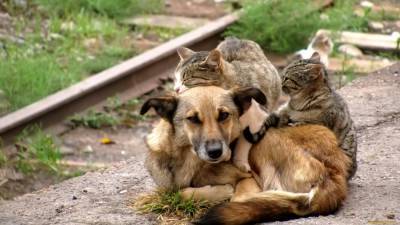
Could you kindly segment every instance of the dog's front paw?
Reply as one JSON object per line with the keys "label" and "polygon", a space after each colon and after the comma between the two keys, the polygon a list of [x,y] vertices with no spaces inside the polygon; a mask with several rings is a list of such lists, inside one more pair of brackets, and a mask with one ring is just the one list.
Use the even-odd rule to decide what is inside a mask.
{"label": "dog's front paw", "polygon": [[247,161],[239,160],[233,160],[233,164],[240,170],[243,172],[249,173],[251,170],[251,168],[248,162]]}

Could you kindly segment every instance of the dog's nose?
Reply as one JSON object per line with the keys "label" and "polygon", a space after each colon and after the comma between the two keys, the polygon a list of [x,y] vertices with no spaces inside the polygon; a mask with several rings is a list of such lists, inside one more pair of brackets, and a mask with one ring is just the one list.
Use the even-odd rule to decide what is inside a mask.
{"label": "dog's nose", "polygon": [[213,140],[209,141],[207,141],[206,145],[206,149],[208,156],[212,159],[218,159],[222,154],[222,145],[221,141]]}

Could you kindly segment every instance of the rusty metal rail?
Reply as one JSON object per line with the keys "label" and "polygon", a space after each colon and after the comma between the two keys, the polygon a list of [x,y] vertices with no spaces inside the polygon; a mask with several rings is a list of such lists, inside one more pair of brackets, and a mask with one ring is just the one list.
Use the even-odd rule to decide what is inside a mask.
{"label": "rusty metal rail", "polygon": [[0,137],[6,143],[10,143],[15,135],[17,134],[29,124],[39,124],[44,128],[50,127],[62,121],[67,117],[75,113],[83,111],[88,108],[99,104],[109,97],[117,95],[122,96],[124,99],[136,97],[152,90],[158,86],[160,78],[166,78],[171,75],[178,61],[178,57],[176,53],[176,49],[181,46],[186,46],[196,50],[208,50],[215,47],[220,40],[222,31],[237,20],[238,14],[230,14],[167,42],[146,52],[88,78],[80,82],[21,109],[4,116],[0,118]]}

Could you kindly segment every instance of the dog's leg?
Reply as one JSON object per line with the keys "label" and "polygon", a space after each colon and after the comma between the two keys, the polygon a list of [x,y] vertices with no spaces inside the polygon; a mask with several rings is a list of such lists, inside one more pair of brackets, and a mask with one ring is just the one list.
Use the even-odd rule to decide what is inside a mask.
{"label": "dog's leg", "polygon": [[269,190],[283,190],[279,177],[278,178],[277,173],[275,167],[269,164],[266,164],[263,168],[262,174],[260,176],[260,184],[262,185],[261,187],[264,191]]}
{"label": "dog's leg", "polygon": [[229,184],[225,184],[227,185],[217,185],[211,186],[209,185],[201,187],[195,188],[190,188],[192,187],[182,189],[181,194],[182,198],[186,200],[190,199],[199,200],[205,200],[211,202],[221,202],[230,199],[233,195],[234,191],[233,187]]}
{"label": "dog's leg", "polygon": [[238,183],[235,188],[235,192],[232,198],[231,199],[232,202],[240,202],[244,196],[249,193],[257,193],[262,191],[262,190],[254,178],[245,178],[247,179],[243,179],[239,182]]}

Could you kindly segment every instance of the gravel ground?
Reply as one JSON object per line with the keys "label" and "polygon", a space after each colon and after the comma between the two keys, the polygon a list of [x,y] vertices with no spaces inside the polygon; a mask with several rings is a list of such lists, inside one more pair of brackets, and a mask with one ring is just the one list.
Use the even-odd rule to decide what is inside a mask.
{"label": "gravel ground", "polygon": [[[359,79],[339,91],[347,101],[358,129],[359,145],[359,169],[354,179],[350,181],[350,191],[349,196],[342,209],[334,215],[298,219],[284,222],[277,222],[271,224],[341,224],[345,225],[356,224],[400,224],[400,103],[400,63]],[[128,160],[108,169],[87,174],[30,194],[19,197],[13,201],[5,201],[0,203],[0,225],[31,224],[156,224],[155,216],[149,215],[145,216],[136,214],[129,206],[129,202],[140,193],[148,191],[155,187],[148,174],[143,167],[143,155],[138,154]],[[141,148],[145,148],[142,144],[138,144]]]}

